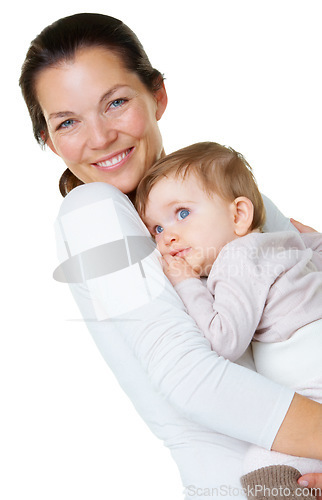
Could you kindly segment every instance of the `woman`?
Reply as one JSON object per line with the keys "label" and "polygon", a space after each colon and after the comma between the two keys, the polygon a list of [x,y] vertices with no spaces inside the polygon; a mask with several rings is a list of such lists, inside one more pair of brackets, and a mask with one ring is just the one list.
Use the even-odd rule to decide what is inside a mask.
{"label": "woman", "polygon": [[[291,390],[270,381],[249,370],[218,357],[200,335],[171,286],[165,281],[148,234],[130,202],[143,172],[164,153],[158,122],[166,109],[167,98],[162,75],[152,67],[136,36],[121,22],[110,17],[93,14],[79,14],[58,21],[43,31],[32,43],[23,66],[20,83],[32,120],[36,139],[49,147],[62,158],[68,168],[59,183],[64,199],[56,225],[59,256],[62,264],[55,274],[56,279],[69,282],[74,297],[101,352],[139,412],[153,431],[170,449],[179,467],[187,497],[209,498],[209,488],[229,497],[242,496],[239,481],[242,459],[249,442],[291,454],[322,458],[321,406],[295,394]],[[290,228],[288,221],[266,200],[269,223],[274,230]],[[253,368],[252,359],[247,357],[239,362]]]}

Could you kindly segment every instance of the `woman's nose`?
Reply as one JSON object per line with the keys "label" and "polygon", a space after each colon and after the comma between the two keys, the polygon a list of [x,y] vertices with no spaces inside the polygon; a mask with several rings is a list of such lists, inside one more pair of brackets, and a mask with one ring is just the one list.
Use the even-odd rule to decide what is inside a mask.
{"label": "woman's nose", "polygon": [[104,149],[110,144],[116,140],[117,136],[117,132],[113,126],[113,124],[102,118],[98,118],[95,120],[88,124],[88,138],[87,142],[88,146],[92,149]]}

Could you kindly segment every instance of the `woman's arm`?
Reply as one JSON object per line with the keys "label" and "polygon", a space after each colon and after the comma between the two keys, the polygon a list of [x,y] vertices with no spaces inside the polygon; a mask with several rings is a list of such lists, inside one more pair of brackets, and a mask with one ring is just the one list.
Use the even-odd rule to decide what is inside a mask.
{"label": "woman's arm", "polygon": [[294,398],[277,434],[272,445],[272,450],[292,455],[311,458],[315,458],[321,460],[322,454],[321,440],[322,434],[322,405],[319,404],[296,393]]}
{"label": "woman's arm", "polygon": [[[128,344],[151,381],[167,401],[184,416],[216,431],[269,448],[274,440],[275,449],[290,453],[290,446],[295,454],[322,458],[322,429],[316,427],[316,420],[310,413],[322,417],[322,412],[319,405],[296,397],[290,409],[295,408],[286,415],[293,397],[293,392],[249,370],[229,362],[212,352],[208,342],[201,335],[193,320],[188,316],[180,299],[163,275],[158,259],[152,247],[147,251],[151,242],[150,236],[127,197],[111,186],[100,183],[92,183],[75,189],[64,200],[57,224],[60,254],[65,263],[56,274],[62,280],[62,272],[66,281],[81,282],[92,303],[94,317],[86,320],[105,322],[108,336],[108,326],[112,324],[124,342]],[[301,449],[288,441],[287,433],[298,434],[305,425],[310,438],[315,433],[315,446],[307,451],[304,444]],[[305,410],[310,405],[310,411]]]}

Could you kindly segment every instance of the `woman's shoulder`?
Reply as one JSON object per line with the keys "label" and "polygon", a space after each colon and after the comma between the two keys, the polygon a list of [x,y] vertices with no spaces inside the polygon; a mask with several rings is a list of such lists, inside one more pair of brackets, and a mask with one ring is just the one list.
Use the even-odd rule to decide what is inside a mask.
{"label": "woman's shoulder", "polygon": [[261,193],[263,200],[265,208],[266,214],[266,221],[264,227],[264,232],[286,231],[290,231],[297,232],[297,229],[294,227],[289,218],[284,215],[278,208],[268,197]]}

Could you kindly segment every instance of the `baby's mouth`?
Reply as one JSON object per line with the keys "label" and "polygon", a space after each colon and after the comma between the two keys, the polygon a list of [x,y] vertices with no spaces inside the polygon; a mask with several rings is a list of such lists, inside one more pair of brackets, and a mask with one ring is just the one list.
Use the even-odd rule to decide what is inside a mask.
{"label": "baby's mouth", "polygon": [[191,247],[182,249],[178,250],[175,250],[170,252],[170,255],[174,256],[181,257],[185,256],[191,249]]}

